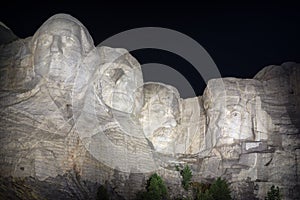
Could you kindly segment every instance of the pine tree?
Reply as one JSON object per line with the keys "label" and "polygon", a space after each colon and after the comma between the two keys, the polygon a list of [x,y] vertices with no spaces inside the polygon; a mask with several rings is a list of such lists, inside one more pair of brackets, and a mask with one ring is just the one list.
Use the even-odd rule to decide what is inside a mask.
{"label": "pine tree", "polygon": [[267,198],[266,196],[265,200],[281,200],[281,196],[278,185],[275,189],[275,187],[273,184],[267,194]]}
{"label": "pine tree", "polygon": [[187,164],[181,172],[181,175],[183,179],[182,182],[183,188],[186,190],[188,190],[190,181],[191,181],[192,176],[192,172],[188,165]]}
{"label": "pine tree", "polygon": [[142,193],[139,193],[137,197],[137,199],[154,200],[160,200],[167,199],[167,189],[164,182],[160,176],[155,173],[156,174],[151,175],[147,182],[147,188],[146,186],[147,191]]}
{"label": "pine tree", "polygon": [[231,198],[230,194],[231,192],[229,188],[229,186],[226,180],[222,180],[219,176],[219,178],[213,182],[209,190],[210,194],[212,195],[213,199],[218,200],[220,199],[225,200],[230,200]]}

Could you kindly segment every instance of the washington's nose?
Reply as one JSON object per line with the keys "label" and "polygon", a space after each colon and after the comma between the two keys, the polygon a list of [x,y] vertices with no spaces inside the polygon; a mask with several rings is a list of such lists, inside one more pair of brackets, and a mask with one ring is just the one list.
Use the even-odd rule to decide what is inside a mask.
{"label": "washington's nose", "polygon": [[62,53],[61,46],[61,40],[59,36],[53,36],[53,40],[51,45],[51,49],[50,49],[52,53],[58,52]]}

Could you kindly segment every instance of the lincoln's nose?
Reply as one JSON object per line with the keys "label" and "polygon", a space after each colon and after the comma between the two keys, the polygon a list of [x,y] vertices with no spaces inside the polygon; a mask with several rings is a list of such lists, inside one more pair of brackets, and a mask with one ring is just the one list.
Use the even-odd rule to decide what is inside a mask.
{"label": "lincoln's nose", "polygon": [[56,53],[58,52],[62,53],[61,44],[62,46],[61,42],[61,38],[58,36],[53,36],[53,39],[50,50],[52,53]]}

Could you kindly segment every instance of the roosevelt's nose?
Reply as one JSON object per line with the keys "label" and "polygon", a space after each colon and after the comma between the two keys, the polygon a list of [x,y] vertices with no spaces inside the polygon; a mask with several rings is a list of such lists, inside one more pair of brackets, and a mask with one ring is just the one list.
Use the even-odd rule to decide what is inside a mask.
{"label": "roosevelt's nose", "polygon": [[61,38],[58,36],[53,36],[53,40],[50,48],[50,51],[54,53],[58,52],[62,53],[61,44]]}

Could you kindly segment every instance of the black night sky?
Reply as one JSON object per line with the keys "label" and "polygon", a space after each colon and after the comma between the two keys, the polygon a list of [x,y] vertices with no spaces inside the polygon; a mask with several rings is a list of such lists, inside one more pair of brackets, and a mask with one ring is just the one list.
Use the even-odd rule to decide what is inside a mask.
{"label": "black night sky", "polygon": [[[236,4],[232,3],[191,5],[187,2],[179,4],[171,3],[140,2],[136,3],[127,1],[122,3],[114,2],[99,2],[94,5],[87,5],[74,3],[46,3],[42,1],[38,4],[29,4],[25,6],[14,3],[5,3],[1,6],[0,21],[10,27],[15,34],[21,38],[32,36],[37,29],[51,16],[58,13],[68,13],[83,23],[89,31],[96,45],[113,35],[126,30],[141,27],[162,27],[172,29],[188,35],[204,47],[217,65],[222,77],[232,77],[251,78],[265,66],[273,64],[279,65],[287,61],[300,62],[299,50],[300,46],[300,7],[292,4],[267,3],[253,4]],[[201,77],[187,61],[174,54],[160,50],[137,50],[132,53],[141,64],[152,62],[165,64],[179,71],[190,83],[198,95],[202,94],[205,84]]]}

